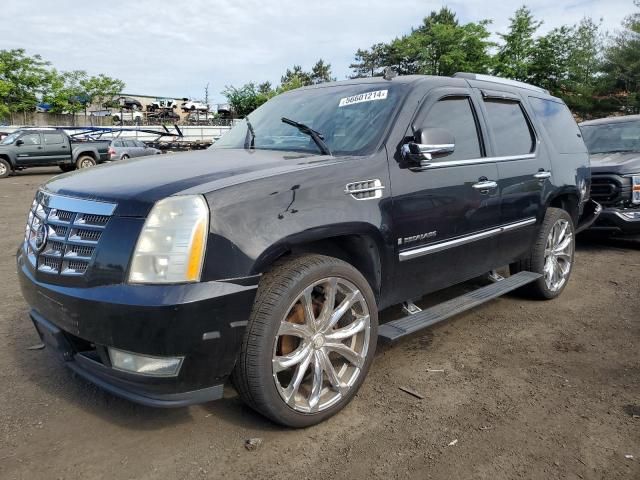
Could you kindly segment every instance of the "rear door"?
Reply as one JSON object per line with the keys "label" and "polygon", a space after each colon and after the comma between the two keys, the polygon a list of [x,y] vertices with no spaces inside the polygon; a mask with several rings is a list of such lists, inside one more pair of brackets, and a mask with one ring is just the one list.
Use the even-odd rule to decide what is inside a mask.
{"label": "rear door", "polygon": [[[23,134],[17,141],[16,143],[16,161],[18,166],[37,165],[46,164],[46,160],[44,157],[45,153],[43,148],[41,134],[37,132]],[[22,145],[17,145],[20,141]]]}
{"label": "rear door", "polygon": [[501,201],[500,219],[505,232],[501,233],[499,250],[502,264],[510,263],[530,250],[537,226],[544,216],[545,208],[543,198],[545,187],[550,184],[551,170],[549,155],[541,147],[530,115],[520,96],[509,91],[491,90],[482,89],[476,91],[488,128],[491,153],[497,163]]}
{"label": "rear door", "polygon": [[68,140],[62,133],[56,132],[52,132],[50,133],[43,133],[44,153],[46,160],[51,163],[57,163],[70,160],[70,149]]}
{"label": "rear door", "polygon": [[399,259],[396,277],[399,291],[408,299],[466,280],[489,270],[493,265],[493,255],[498,246],[495,229],[500,221],[500,200],[497,186],[498,174],[496,163],[486,156],[481,120],[469,88],[437,88],[428,94],[406,135],[411,136],[416,129],[433,127],[447,129],[455,137],[455,148],[452,154],[436,159],[427,167],[419,170],[400,165],[390,164],[393,196],[394,235],[396,239]]}

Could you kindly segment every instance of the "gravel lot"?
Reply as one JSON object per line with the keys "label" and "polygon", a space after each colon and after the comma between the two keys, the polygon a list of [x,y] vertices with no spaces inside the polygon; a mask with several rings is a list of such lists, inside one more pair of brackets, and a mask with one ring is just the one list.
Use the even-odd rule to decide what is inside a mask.
{"label": "gravel lot", "polygon": [[[223,401],[177,410],[159,410],[138,406],[110,395],[74,376],[46,350],[28,350],[39,341],[18,288],[14,255],[22,237],[27,210],[37,186],[48,179],[55,171],[38,168],[0,181],[0,217],[3,229],[0,238],[0,276],[3,294],[0,328],[0,479],[250,478],[363,478],[504,479],[523,478],[640,479],[640,315],[640,249],[637,243],[617,241],[579,243],[573,279],[557,301],[535,302],[512,295],[495,301],[388,348],[380,348],[368,378],[356,399],[341,413],[321,425],[305,430],[288,430],[273,425],[244,406],[231,390]],[[244,448],[246,439],[259,436],[263,443],[253,452]],[[405,386],[425,396],[421,401],[398,389]],[[384,312],[383,319],[389,319],[394,312]]]}

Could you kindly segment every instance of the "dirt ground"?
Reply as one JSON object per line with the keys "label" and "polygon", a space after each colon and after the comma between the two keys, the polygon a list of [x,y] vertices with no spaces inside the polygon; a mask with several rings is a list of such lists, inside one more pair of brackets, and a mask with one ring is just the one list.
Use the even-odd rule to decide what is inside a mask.
{"label": "dirt ground", "polygon": [[[518,478],[640,479],[640,315],[640,245],[621,241],[579,242],[573,278],[562,296],[554,301],[536,303],[511,294],[390,347],[379,348],[371,371],[359,394],[345,410],[322,425],[304,430],[281,429],[243,406],[231,388],[223,401],[173,411],[145,408],[114,397],[74,376],[48,351],[27,349],[39,341],[18,288],[14,255],[23,235],[27,211],[37,186],[51,177],[52,170],[34,170],[0,181],[0,277],[3,303],[0,312],[0,479],[254,478],[258,479],[353,478],[511,479]],[[263,443],[253,452],[244,448],[246,439],[260,437]],[[425,396],[421,401],[398,389],[405,386]]]}

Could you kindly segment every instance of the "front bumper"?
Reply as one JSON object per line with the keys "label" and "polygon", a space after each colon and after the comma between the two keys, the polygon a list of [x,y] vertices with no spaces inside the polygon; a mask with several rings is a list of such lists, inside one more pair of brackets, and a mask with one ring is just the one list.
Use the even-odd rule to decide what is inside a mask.
{"label": "front bumper", "polygon": [[[259,277],[235,280],[231,283],[218,281],[176,285],[115,285],[84,288],[61,286],[39,282],[20,251],[17,258],[19,280],[23,296],[31,308],[30,315],[43,341],[61,355],[67,365],[81,376],[114,394],[142,404],[158,407],[177,407],[221,398],[224,383],[233,369],[253,303]],[[108,347],[145,355],[160,356],[183,356],[184,360],[177,377],[154,377],[125,372],[112,369],[107,351]]]}
{"label": "front bumper", "polygon": [[640,215],[635,218],[630,218],[623,213],[636,212],[640,214],[640,208],[632,209],[604,208],[599,217],[590,230],[596,232],[601,232],[613,234],[632,235],[640,234]]}

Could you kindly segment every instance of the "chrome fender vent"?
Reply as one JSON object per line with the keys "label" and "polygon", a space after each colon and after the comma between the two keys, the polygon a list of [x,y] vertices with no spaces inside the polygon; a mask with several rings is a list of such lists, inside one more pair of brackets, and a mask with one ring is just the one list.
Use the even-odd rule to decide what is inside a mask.
{"label": "chrome fender vent", "polygon": [[382,184],[381,180],[377,179],[371,179],[373,180],[368,180],[350,183],[346,185],[345,194],[351,195],[355,200],[364,200],[377,199],[382,197],[382,190],[385,188]]}

